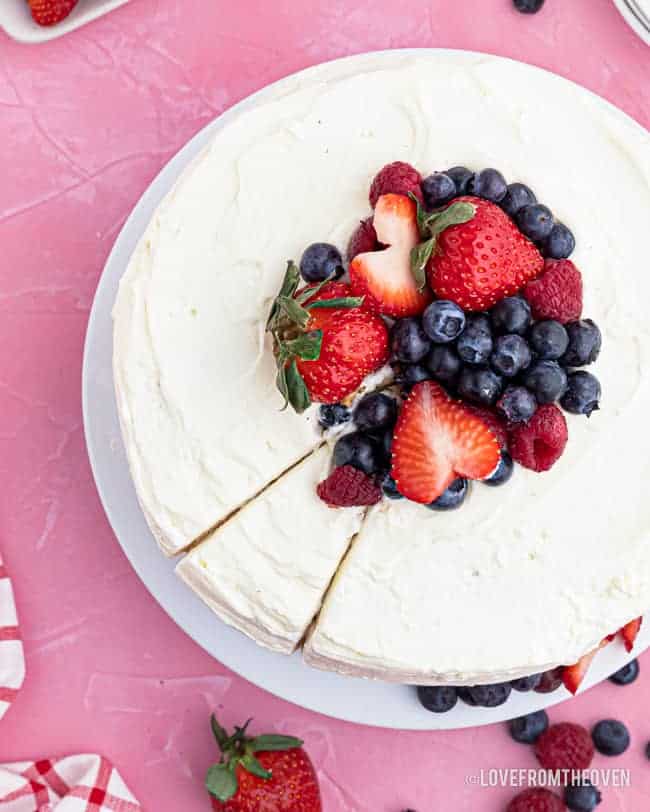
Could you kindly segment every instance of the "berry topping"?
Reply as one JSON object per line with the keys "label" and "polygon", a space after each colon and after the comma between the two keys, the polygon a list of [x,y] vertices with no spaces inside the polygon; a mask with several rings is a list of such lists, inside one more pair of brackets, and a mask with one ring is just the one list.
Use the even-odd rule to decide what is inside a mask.
{"label": "berry topping", "polygon": [[389,499],[396,500],[404,498],[403,496],[397,489],[396,483],[390,474],[386,474],[386,475],[382,483],[382,490],[384,495]]}
{"label": "berry topping", "polygon": [[374,441],[369,437],[358,432],[353,432],[341,436],[335,444],[333,454],[333,462],[335,467],[351,466],[368,475],[374,474],[380,468],[380,450]]}
{"label": "berry topping", "polygon": [[332,278],[339,278],[344,272],[342,257],[336,246],[326,243],[314,243],[306,248],[300,260],[300,274],[307,283],[317,283]]}
{"label": "berry topping", "polygon": [[553,692],[559,688],[562,684],[562,680],[563,666],[558,667],[542,673],[539,685],[535,688],[535,692],[544,694]]}
{"label": "berry topping", "polygon": [[539,12],[544,4],[545,0],[513,0],[514,5],[518,12],[529,14],[533,14]]}
{"label": "berry topping", "polygon": [[396,359],[405,363],[416,363],[422,360],[429,352],[431,348],[431,342],[425,332],[419,319],[411,317],[397,320],[390,331],[390,346],[392,354]]}
{"label": "berry topping", "polygon": [[486,423],[496,438],[500,448],[504,451],[508,446],[508,439],[507,428],[504,422],[500,416],[490,409],[475,405],[468,405],[467,409],[480,418],[485,423]]}
{"label": "berry topping", "polygon": [[495,203],[501,202],[506,196],[508,189],[507,184],[502,174],[495,169],[489,168],[483,170],[475,175],[468,185],[468,193]]}
{"label": "berry topping", "polygon": [[448,203],[458,194],[454,180],[448,174],[437,172],[428,176],[422,183],[422,189],[425,206],[429,209],[433,209],[438,208]]}
{"label": "berry topping", "polygon": [[494,406],[502,390],[502,378],[491,370],[484,368],[464,367],[460,374],[457,387],[458,393],[462,398],[470,402],[486,406]]}
{"label": "berry topping", "polygon": [[564,801],[569,810],[573,812],[592,812],[602,800],[601,793],[586,779],[579,783],[566,786],[564,792]]}
{"label": "berry topping", "polygon": [[[559,797],[547,789],[541,788],[529,788],[512,799],[506,808],[506,812],[565,812],[564,803]],[[515,0],[515,2],[522,2],[525,0]],[[526,0],[526,2],[532,2],[532,0]]]}
{"label": "berry topping", "polygon": [[320,406],[318,423],[325,429],[334,427],[334,426],[348,422],[351,418],[351,412],[347,407],[340,403],[333,404],[324,404]]}
{"label": "berry topping", "polygon": [[509,697],[512,689],[510,683],[499,683],[495,684],[472,686],[468,687],[468,692],[472,700],[474,705],[482,707],[496,707],[505,703]]}
{"label": "berry topping", "polygon": [[371,185],[369,195],[370,206],[374,209],[379,199],[382,195],[392,194],[405,196],[412,193],[421,200],[422,196],[420,173],[408,163],[397,161],[383,167],[374,178]]}
{"label": "berry topping", "polygon": [[543,259],[537,248],[525,238],[506,214],[494,203],[474,197],[463,197],[453,202],[452,207],[465,203],[475,208],[475,214],[469,221],[447,227],[438,235],[436,246],[428,263],[427,270],[430,285],[438,297],[453,300],[465,310],[478,311],[488,309],[501,299],[513,294],[543,271]]}
{"label": "berry topping", "polygon": [[360,222],[350,239],[347,248],[347,258],[350,263],[358,254],[370,252],[378,250],[381,246],[377,239],[372,216]]}
{"label": "berry topping", "polygon": [[453,510],[459,508],[464,502],[468,492],[468,481],[462,477],[454,480],[444,492],[436,499],[427,505],[428,508],[435,511],[444,511]]}
{"label": "berry topping", "polygon": [[454,341],[464,330],[466,323],[466,318],[463,310],[456,304],[448,300],[436,300],[425,309],[422,318],[422,325],[425,332],[432,341],[439,344],[444,344]]}
{"label": "berry topping", "polygon": [[460,358],[454,349],[447,345],[435,345],[431,350],[424,360],[424,365],[433,378],[445,384],[453,385],[456,380],[462,366]]}
{"label": "berry topping", "polygon": [[640,672],[640,668],[638,660],[634,659],[610,676],[609,680],[613,683],[620,686],[628,685],[635,681],[638,677]]}
{"label": "berry topping", "polygon": [[469,185],[474,176],[473,172],[465,167],[461,166],[457,166],[448,170],[444,173],[452,179],[456,187],[456,195],[464,195],[468,193]]}
{"label": "berry topping", "polygon": [[548,237],[544,240],[542,248],[545,257],[555,259],[566,259],[572,254],[575,248],[575,238],[570,229],[561,223],[556,223],[553,227]]}
{"label": "berry topping", "polygon": [[32,16],[35,22],[42,26],[49,26],[56,25],[68,16],[78,3],[78,0],[28,0]]}
{"label": "berry topping", "polygon": [[569,692],[575,695],[578,689],[587,673],[592,662],[599,649],[608,642],[606,638],[598,648],[586,654],[576,663],[572,665],[563,667],[562,679],[565,686]]}
{"label": "berry topping", "polygon": [[516,742],[527,744],[534,744],[540,736],[549,726],[549,720],[547,714],[543,709],[518,718],[512,719],[509,723],[509,728],[511,736]]}
{"label": "berry topping", "polygon": [[552,319],[564,324],[579,319],[581,315],[583,303],[582,288],[582,276],[574,264],[569,260],[555,260],[547,259],[544,265],[544,272],[539,278],[528,283],[523,291],[531,307],[533,317],[537,320]]}
{"label": "berry topping", "polygon": [[516,424],[510,428],[509,437],[509,450],[514,460],[525,467],[538,472],[547,471],[554,465],[561,456],[568,440],[568,431],[566,421],[561,411],[553,404],[539,406],[536,412],[527,424]]}
{"label": "berry topping", "polygon": [[568,336],[568,346],[560,361],[566,366],[577,367],[591,364],[597,359],[601,349],[602,339],[600,329],[590,318],[571,322],[565,325]]}
{"label": "berry topping", "polygon": [[540,242],[545,240],[550,235],[554,222],[553,215],[549,208],[541,204],[537,203],[525,206],[518,211],[515,220],[522,233],[531,240],[535,242]]}
{"label": "berry topping", "polygon": [[524,338],[516,334],[502,335],[496,339],[490,361],[494,370],[505,377],[514,377],[530,365],[532,358],[530,347]]}
{"label": "berry topping", "polygon": [[594,745],[588,732],[583,726],[566,722],[552,725],[538,739],[535,746],[535,753],[539,762],[545,769],[554,770],[583,770],[589,768],[594,755]]}
{"label": "berry topping", "polygon": [[567,375],[564,369],[555,361],[537,361],[529,367],[523,378],[525,386],[533,393],[538,403],[543,404],[552,403],[562,397],[567,389]]}
{"label": "berry topping", "polygon": [[574,414],[590,416],[598,408],[601,395],[601,387],[597,378],[587,371],[579,370],[569,374],[567,389],[560,401],[562,407],[567,411]]}
{"label": "berry topping", "polygon": [[629,622],[624,626],[620,630],[625,646],[627,652],[631,652],[633,650],[634,644],[640,630],[642,623],[642,617],[639,617]]}
{"label": "berry topping", "polygon": [[[514,469],[513,461],[510,455],[506,452],[502,450],[501,459],[496,469],[493,474],[484,480],[484,484],[494,487],[500,486],[508,482],[512,476]],[[515,686],[516,681],[512,683],[515,690],[524,690]]]}
{"label": "berry topping", "polygon": [[537,673],[531,675],[514,679],[511,682],[513,689],[519,692],[529,692],[536,689],[540,685],[542,678],[542,673]]}
{"label": "berry topping", "polygon": [[553,320],[546,320],[538,322],[532,327],[529,338],[530,344],[540,360],[557,360],[565,353],[569,343],[569,338],[566,330],[564,326],[558,322]]}
{"label": "berry topping", "polygon": [[592,730],[591,736],[596,749],[602,754],[608,756],[616,756],[621,754],[627,750],[630,744],[630,735],[626,726],[621,721],[610,719],[606,719],[597,723]]}
{"label": "berry topping", "polygon": [[415,502],[429,504],[443,494],[456,478],[484,479],[494,471],[500,460],[499,444],[489,427],[463,404],[450,398],[439,384],[428,380],[415,386],[403,406],[394,433],[391,473],[401,493]]}
{"label": "berry topping", "polygon": [[335,468],[329,476],[317,486],[317,492],[320,499],[332,507],[370,506],[378,503],[382,498],[382,491],[369,476],[351,465],[346,465]]}
{"label": "berry topping", "polygon": [[456,688],[452,686],[418,686],[417,691],[418,698],[422,706],[427,710],[436,713],[444,713],[449,711],[456,705],[458,697]]}
{"label": "berry topping", "polygon": [[397,194],[384,194],[377,202],[373,222],[377,238],[386,248],[356,255],[349,268],[351,286],[355,296],[364,296],[364,307],[394,318],[421,314],[432,298],[429,290],[419,290],[411,269],[411,253],[420,240],[416,212],[416,204],[410,198]]}
{"label": "berry topping", "polygon": [[431,374],[425,366],[421,364],[414,364],[403,367],[396,380],[407,391],[415,385],[423,381],[431,379]]}
{"label": "berry topping", "polygon": [[353,417],[356,426],[363,431],[371,431],[393,426],[397,418],[397,403],[395,399],[383,393],[373,392],[363,396],[355,407]]}
{"label": "berry topping", "polygon": [[530,306],[525,299],[518,297],[506,297],[497,303],[492,309],[490,314],[493,328],[499,334],[515,334],[524,335],[532,322]]}
{"label": "berry topping", "polygon": [[518,211],[525,206],[535,204],[537,200],[535,195],[529,187],[522,183],[513,183],[508,185],[505,197],[500,202],[501,208],[513,219]]}
{"label": "berry topping", "polygon": [[511,423],[527,423],[536,412],[538,404],[533,394],[527,388],[520,386],[508,386],[496,405],[497,410]]}
{"label": "berry topping", "polygon": [[457,352],[463,362],[473,365],[480,365],[488,363],[493,347],[493,339],[489,319],[482,314],[468,316],[466,326],[459,338],[457,344]]}

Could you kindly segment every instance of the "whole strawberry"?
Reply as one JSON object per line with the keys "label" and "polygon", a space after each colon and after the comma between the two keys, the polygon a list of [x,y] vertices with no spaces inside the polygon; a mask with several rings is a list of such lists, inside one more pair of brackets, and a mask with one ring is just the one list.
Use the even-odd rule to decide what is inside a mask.
{"label": "whole strawberry", "polygon": [[36,23],[42,26],[51,26],[60,22],[68,16],[77,4],[79,0],[28,0],[32,16]]}
{"label": "whole strawberry", "polygon": [[319,787],[314,767],[308,755],[302,748],[302,741],[294,737],[272,734],[251,737],[247,736],[248,721],[243,727],[236,727],[233,734],[228,735],[213,715],[211,719],[212,730],[221,751],[221,760],[208,770],[205,784],[212,801],[212,808],[218,812],[321,812],[322,808]]}

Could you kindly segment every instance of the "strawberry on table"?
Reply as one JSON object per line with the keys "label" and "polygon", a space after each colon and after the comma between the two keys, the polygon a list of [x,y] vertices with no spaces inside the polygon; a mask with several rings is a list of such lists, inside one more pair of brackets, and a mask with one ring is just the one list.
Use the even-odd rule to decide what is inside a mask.
{"label": "strawberry on table", "polygon": [[68,16],[77,4],[79,0],[28,0],[32,16],[36,23],[42,26],[51,26],[60,22]]}

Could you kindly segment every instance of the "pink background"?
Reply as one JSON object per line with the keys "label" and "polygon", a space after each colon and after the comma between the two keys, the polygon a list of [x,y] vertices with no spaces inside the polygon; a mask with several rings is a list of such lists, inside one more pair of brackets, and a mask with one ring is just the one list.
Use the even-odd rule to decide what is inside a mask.
{"label": "pink background", "polygon": [[[229,724],[253,715],[260,728],[276,727],[303,736],[318,767],[326,810],[365,812],[500,810],[514,790],[475,788],[465,777],[489,766],[533,766],[530,749],[510,743],[504,726],[447,733],[405,733],[362,728],[309,713],[266,694],[213,661],[169,620],[134,575],[111,533],[97,498],[85,452],[80,403],[80,371],[86,322],[101,269],[127,214],[160,168],[198,129],[238,100],[267,83],[313,63],[366,50],[411,46],[443,46],[494,52],[541,65],[593,89],[648,126],[650,122],[650,52],[625,25],[610,0],[550,0],[536,18],[517,15],[508,0],[275,0],[135,0],[107,17],[47,46],[21,46],[0,35],[0,543],[15,583],[28,659],[28,683],[0,727],[0,761],[96,749],[114,760],[147,810],[207,809],[201,781],[214,752],[207,724],[208,711],[218,707]],[[650,795],[650,767],[642,756],[650,725],[642,711],[650,702],[650,675],[626,690],[606,684],[551,712],[552,718],[592,722],[604,716],[618,716],[630,723],[634,745],[625,757],[606,764],[632,768],[632,789],[606,791],[601,810],[641,810]]]}

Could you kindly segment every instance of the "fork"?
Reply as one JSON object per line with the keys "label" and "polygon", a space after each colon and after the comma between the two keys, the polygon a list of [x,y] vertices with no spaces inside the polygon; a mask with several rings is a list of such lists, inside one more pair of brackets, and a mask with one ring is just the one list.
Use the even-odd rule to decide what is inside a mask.
{"label": "fork", "polygon": [[629,10],[646,29],[650,32],[650,19],[648,16],[638,4],[635,0],[624,0],[625,5],[627,6]]}

